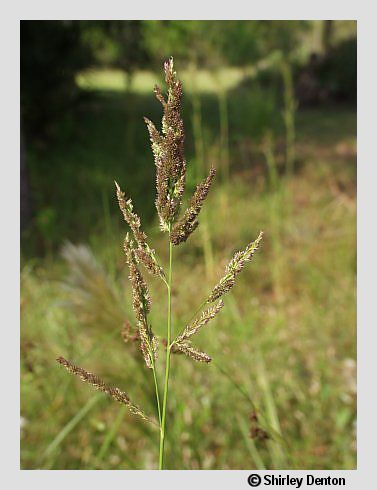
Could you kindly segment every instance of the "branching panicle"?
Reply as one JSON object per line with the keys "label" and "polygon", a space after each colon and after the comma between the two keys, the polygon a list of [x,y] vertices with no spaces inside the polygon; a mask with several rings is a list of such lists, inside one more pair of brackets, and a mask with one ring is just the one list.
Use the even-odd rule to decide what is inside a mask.
{"label": "branching panicle", "polygon": [[171,241],[175,246],[186,241],[192,232],[197,228],[198,224],[197,219],[203,204],[207,196],[216,173],[215,169],[211,167],[209,174],[201,183],[197,185],[196,189],[183,216],[174,226],[170,237]]}
{"label": "branching panicle", "polygon": [[133,212],[133,204],[131,199],[126,199],[125,194],[120,188],[120,187],[116,181],[114,181],[116,188],[116,192],[119,205],[120,209],[122,212],[125,220],[130,227],[133,233],[135,239],[140,246],[144,248],[146,243],[146,235],[141,229],[141,224],[140,219],[137,214]]}
{"label": "branching panicle", "polygon": [[175,349],[190,357],[196,361],[201,362],[209,363],[212,359],[209,355],[199,349],[195,347],[189,342],[175,342],[174,345]]}
{"label": "branching panicle", "polygon": [[140,335],[138,329],[133,328],[128,320],[125,320],[123,327],[121,331],[121,336],[124,342],[126,343],[131,342],[140,341]]}
{"label": "branching panicle", "polygon": [[57,357],[57,362],[66,368],[68,372],[79,377],[82,381],[92,385],[95,389],[105,393],[118,402],[127,406],[130,412],[141,417],[146,420],[150,419],[144,414],[140,408],[130,402],[128,395],[117,388],[108,385],[96,375],[80,367],[79,367],[62,357]]}
{"label": "branching panicle", "polygon": [[224,305],[224,302],[220,299],[215,306],[209,308],[202,313],[199,318],[195,319],[193,322],[186,326],[182,334],[178,336],[175,342],[181,343],[185,341],[194,335],[204,326],[218,314]]}
{"label": "branching panicle", "polygon": [[[165,99],[163,95],[160,87],[156,85],[155,84],[154,91],[155,95],[157,99],[162,105],[165,110],[167,104]],[[164,66],[165,68],[165,63]]]}
{"label": "branching panicle", "polygon": [[235,279],[244,267],[246,263],[251,260],[255,252],[259,247],[263,236],[263,232],[260,232],[256,240],[248,245],[244,251],[237,252],[230,261],[225,270],[225,274],[214,288],[209,296],[207,300],[208,303],[212,303],[225,294],[232,288],[235,283]]}
{"label": "branching panicle", "polygon": [[154,254],[154,250],[149,247],[146,234],[141,229],[141,222],[139,217],[133,210],[132,200],[124,198],[126,193],[122,192],[117,182],[115,180],[116,192],[119,205],[125,220],[131,228],[133,235],[138,246],[135,250],[135,255],[137,262],[141,262],[149,272],[162,278],[164,278],[164,274],[163,270],[158,264]]}
{"label": "branching panicle", "polygon": [[132,287],[133,303],[132,303],[137,321],[141,345],[141,349],[146,365],[150,368],[152,367],[153,359],[157,359],[157,342],[148,322],[147,315],[150,311],[151,305],[151,301],[148,287],[138,268],[135,256],[135,252],[132,241],[127,234],[124,243],[124,252],[125,250],[127,264],[129,268],[129,279]]}
{"label": "branching panicle", "polygon": [[168,231],[170,225],[175,219],[179,212],[185,187],[186,173],[186,163],[184,155],[184,141],[185,137],[183,121],[180,114],[182,99],[182,83],[177,79],[172,58],[164,64],[165,76],[168,92],[166,101],[160,88],[156,86],[154,90],[156,97],[161,103],[163,107],[162,128],[162,135],[149,119],[145,118],[150,137],[156,168],[156,207],[160,222],[160,226],[163,231]]}

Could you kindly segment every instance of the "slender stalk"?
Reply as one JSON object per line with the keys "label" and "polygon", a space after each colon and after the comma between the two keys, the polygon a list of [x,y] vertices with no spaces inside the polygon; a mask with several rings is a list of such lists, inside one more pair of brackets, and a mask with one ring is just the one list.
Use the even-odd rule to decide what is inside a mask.
{"label": "slender stalk", "polygon": [[[156,372],[155,361],[152,345],[148,342],[149,357],[153,375],[155,390],[157,405],[159,422],[160,428],[161,426],[161,416],[160,399],[158,383]],[[144,306],[143,308],[145,317],[147,318],[147,311],[146,313]]]}
{"label": "slender stalk", "polygon": [[159,462],[159,468],[160,470],[164,468],[164,447],[165,439],[166,419],[166,415],[168,395],[169,376],[170,368],[171,342],[171,300],[172,278],[172,266],[173,246],[170,240],[171,224],[169,230],[169,260],[168,283],[167,287],[168,291],[168,308],[167,331],[166,361],[165,372],[165,377],[163,401],[162,413],[162,417],[160,427],[160,439]]}
{"label": "slender stalk", "polygon": [[155,362],[153,355],[151,357],[151,362],[153,374],[155,390],[157,403],[158,413],[160,428],[161,426],[161,415],[160,400],[158,384],[156,373]]}

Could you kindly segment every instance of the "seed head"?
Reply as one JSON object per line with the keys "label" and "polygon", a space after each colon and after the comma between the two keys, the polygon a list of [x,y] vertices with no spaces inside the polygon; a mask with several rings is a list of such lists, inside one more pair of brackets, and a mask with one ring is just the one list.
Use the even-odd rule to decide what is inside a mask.
{"label": "seed head", "polygon": [[126,259],[129,269],[129,278],[131,283],[133,300],[132,304],[136,316],[140,339],[140,345],[143,356],[146,363],[147,367],[152,368],[153,360],[157,358],[157,339],[155,338],[147,319],[147,315],[150,311],[151,305],[151,301],[148,287],[144,279],[137,266],[132,239],[131,241],[127,233],[124,243],[124,250],[126,255]]}
{"label": "seed head", "polygon": [[216,173],[215,169],[211,167],[209,174],[201,183],[197,185],[196,189],[182,218],[174,225],[170,238],[172,243],[176,245],[186,241],[192,232],[197,228],[198,224],[197,218],[204,202],[207,196]]}
{"label": "seed head", "polygon": [[135,255],[137,262],[141,262],[150,273],[164,278],[164,274],[163,270],[158,264],[154,254],[154,250],[149,247],[146,234],[141,229],[141,222],[139,217],[133,210],[132,200],[124,198],[126,193],[122,192],[117,182],[115,180],[116,192],[119,205],[125,220],[131,228],[135,240],[137,244],[137,248],[135,250]]}
{"label": "seed head", "polygon": [[142,411],[140,408],[130,402],[128,395],[117,388],[108,385],[96,375],[80,367],[79,367],[62,357],[57,357],[57,362],[65,367],[68,372],[79,377],[82,381],[92,385],[95,389],[105,393],[118,402],[126,405],[132,414],[138,415],[145,420],[149,420],[147,416]]}
{"label": "seed head", "polygon": [[225,294],[234,286],[236,277],[242,270],[247,262],[251,260],[255,252],[259,247],[263,236],[263,232],[260,232],[256,240],[248,245],[244,251],[237,252],[230,261],[225,270],[225,274],[214,288],[208,298],[207,302],[211,303]]}
{"label": "seed head", "polygon": [[167,231],[179,212],[185,187],[186,173],[186,163],[184,155],[184,141],[185,137],[183,121],[180,114],[182,99],[182,83],[177,78],[172,58],[164,64],[165,78],[167,89],[167,101],[164,97],[160,88],[156,86],[154,90],[156,97],[161,103],[163,108],[162,127],[162,134],[149,119],[145,118],[149,134],[156,167],[156,207],[159,217],[161,230]]}
{"label": "seed head", "polygon": [[124,342],[126,343],[131,342],[140,341],[140,336],[139,331],[133,328],[128,320],[125,320],[123,327],[121,331],[121,336]]}
{"label": "seed head", "polygon": [[212,358],[207,354],[199,349],[195,347],[189,342],[175,342],[174,344],[175,350],[177,350],[181,352],[195,360],[195,361],[208,363],[211,362]]}
{"label": "seed head", "polygon": [[182,334],[177,337],[176,342],[181,343],[193,336],[195,334],[204,326],[217,315],[224,305],[224,303],[221,299],[215,306],[209,308],[202,313],[199,318],[195,319],[192,323],[186,326]]}

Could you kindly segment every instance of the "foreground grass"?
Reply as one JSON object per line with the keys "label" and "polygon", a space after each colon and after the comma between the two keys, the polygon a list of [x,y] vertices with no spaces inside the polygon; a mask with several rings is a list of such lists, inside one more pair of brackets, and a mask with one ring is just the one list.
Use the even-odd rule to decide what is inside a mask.
{"label": "foreground grass", "polygon": [[[229,182],[220,181],[208,201],[201,228],[193,235],[190,245],[176,250],[175,273],[180,285],[173,297],[174,330],[180,327],[220,275],[230,255],[264,229],[264,246],[243,276],[216,322],[199,335],[215,360],[210,366],[194,365],[189,360],[176,355],[167,441],[167,467],[182,469],[304,468],[313,469],[355,468],[355,282],[356,262],[355,239],[355,116],[348,110],[302,112],[298,116],[298,164],[294,177],[288,181],[282,178],[277,189],[269,186],[263,158],[255,143],[261,136],[256,124],[270,126],[270,109],[253,104],[258,117],[248,117],[249,103],[259,100],[258,91],[240,105],[242,94],[230,106],[232,176]],[[22,423],[21,460],[22,468],[81,469],[155,468],[159,435],[119,407],[66,376],[55,364],[55,356],[62,354],[127,391],[149,414],[154,412],[153,387],[136,345],[123,343],[119,333],[125,318],[132,319],[128,281],[121,250],[121,240],[126,228],[119,218],[113,193],[112,178],[117,178],[133,196],[152,239],[157,238],[157,224],[153,219],[153,196],[145,196],[144,189],[152,185],[153,167],[142,122],[131,126],[126,122],[158,110],[145,96],[121,99],[112,93],[90,101],[80,116],[80,133],[68,143],[64,134],[47,156],[32,155],[33,178],[44,206],[29,236],[34,246],[24,245],[22,274],[21,409]],[[202,98],[206,121],[204,132],[207,157],[220,165],[217,132],[216,98]],[[248,438],[249,415],[254,405],[276,436],[265,442]],[[165,298],[158,282],[152,284],[153,329],[162,336]],[[199,164],[194,152],[195,141],[188,139],[188,152],[193,182]],[[63,259],[56,251],[66,238],[89,245],[88,249],[66,246]],[[166,262],[167,252],[158,240],[155,247]],[[191,119],[190,98],[187,102],[188,133]],[[36,258],[34,251],[44,251],[44,258]]]}

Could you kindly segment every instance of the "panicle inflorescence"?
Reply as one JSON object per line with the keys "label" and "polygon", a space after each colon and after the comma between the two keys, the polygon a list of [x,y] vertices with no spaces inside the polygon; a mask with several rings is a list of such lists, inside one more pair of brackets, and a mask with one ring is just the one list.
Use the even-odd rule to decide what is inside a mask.
{"label": "panicle inflorescence", "polygon": [[76,365],[62,357],[57,357],[57,362],[66,368],[68,372],[77,376],[83,381],[93,386],[95,389],[105,393],[118,402],[127,406],[131,413],[138,415],[144,419],[149,420],[147,416],[142,411],[140,408],[133,404],[131,402],[127,394],[123,392],[119,389],[108,385],[96,375]]}
{"label": "panicle inflorescence", "polygon": [[193,322],[186,326],[182,333],[176,338],[172,345],[172,351],[176,353],[178,352],[183,353],[197,361],[209,363],[212,359],[209,355],[192,345],[191,341],[189,339],[194,335],[204,326],[217,315],[224,305],[223,301],[221,299],[216,305],[207,309],[196,319]]}
{"label": "panicle inflorescence", "polygon": [[251,260],[255,252],[259,247],[263,236],[263,232],[260,232],[256,240],[250,243],[244,251],[237,251],[225,269],[225,274],[211,292],[207,300],[208,303],[212,303],[225,294],[234,286],[236,277],[244,267],[246,262]]}
{"label": "panicle inflorescence", "polygon": [[133,303],[133,307],[137,321],[141,345],[141,350],[147,366],[151,368],[154,360],[157,356],[157,340],[153,333],[149,324],[148,323],[147,315],[150,311],[151,305],[151,301],[148,287],[139,269],[138,268],[132,241],[127,233],[124,243],[124,249],[126,257],[126,261],[129,268],[129,279],[132,287]]}
{"label": "panicle inflorescence", "polygon": [[157,85],[154,90],[156,97],[161,103],[163,107],[162,128],[161,134],[149,119],[144,118],[149,132],[156,168],[156,206],[162,230],[167,232],[179,212],[185,187],[186,175],[186,161],[184,155],[184,141],[185,137],[183,121],[180,114],[182,101],[182,83],[177,78],[172,58],[164,64],[165,79],[167,86],[167,100],[163,95],[161,90]]}
{"label": "panicle inflorescence", "polygon": [[224,305],[224,302],[220,299],[215,306],[209,308],[203,312],[202,312],[200,316],[191,323],[185,327],[184,331],[177,337],[176,342],[180,343],[185,341],[194,335],[204,326],[218,314]]}
{"label": "panicle inflorescence", "polygon": [[141,229],[141,222],[139,217],[133,210],[132,200],[130,198],[126,199],[125,194],[120,188],[117,182],[115,181],[116,190],[119,206],[123,214],[125,220],[132,230],[134,238],[137,244],[137,248],[135,248],[134,252],[137,262],[141,262],[149,272],[164,278],[164,272],[157,262],[154,252],[149,246],[147,242],[147,236]]}
{"label": "panicle inflorescence", "polygon": [[213,359],[209,355],[192,345],[192,343],[188,341],[183,342],[175,342],[173,352],[180,352],[195,360],[195,361],[209,363]]}
{"label": "panicle inflorescence", "polygon": [[131,323],[126,319],[121,330],[121,336],[124,342],[126,343],[131,342],[140,341],[140,335],[138,329],[136,329],[132,328]]}
{"label": "panicle inflorescence", "polygon": [[181,218],[177,221],[173,227],[170,238],[171,242],[175,245],[185,242],[193,231],[197,228],[198,224],[197,218],[204,202],[207,196],[216,173],[215,169],[211,167],[209,174],[202,182],[198,184],[186,210]]}

